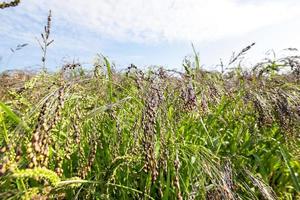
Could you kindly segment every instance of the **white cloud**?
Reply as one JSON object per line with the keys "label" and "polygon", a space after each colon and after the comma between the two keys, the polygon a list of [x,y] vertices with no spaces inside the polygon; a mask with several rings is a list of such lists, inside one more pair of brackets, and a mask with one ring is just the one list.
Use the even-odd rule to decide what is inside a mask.
{"label": "white cloud", "polygon": [[239,36],[260,28],[270,25],[284,23],[289,20],[299,17],[300,2],[295,0],[268,0],[264,1],[252,0],[83,0],[50,0],[28,0],[21,3],[21,6],[16,8],[12,11],[5,10],[0,13],[0,35],[6,35],[10,37],[22,37],[30,35],[32,36],[41,31],[46,19],[48,9],[52,9],[53,13],[53,27],[66,28],[70,33],[73,25],[75,32],[82,28],[110,39],[129,42],[149,42],[172,41],[198,42],[215,40],[224,38],[228,36]]}
{"label": "white cloud", "polygon": [[265,26],[283,22],[296,17],[300,16],[299,12],[300,4],[298,1],[265,1],[262,3],[259,1],[247,1],[247,3],[241,3],[244,1],[230,0],[84,0],[50,0],[29,0],[22,3],[22,11],[15,12],[25,12],[37,21],[41,21],[41,10],[45,14],[47,9],[53,9],[54,21],[68,23],[85,28],[106,37],[121,41],[150,42],[165,40],[170,41],[193,41],[195,42],[219,39],[229,36],[241,35]]}

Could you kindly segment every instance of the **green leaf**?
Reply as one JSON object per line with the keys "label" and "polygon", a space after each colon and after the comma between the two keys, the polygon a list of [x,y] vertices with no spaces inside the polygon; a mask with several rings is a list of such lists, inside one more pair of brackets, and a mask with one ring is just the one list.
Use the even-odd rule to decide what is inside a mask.
{"label": "green leaf", "polygon": [[284,149],[280,147],[280,151],[285,163],[289,170],[294,186],[297,192],[299,192],[300,191],[300,187],[299,182],[293,168],[292,168],[290,164],[289,159]]}
{"label": "green leaf", "polygon": [[7,106],[2,102],[0,102],[0,108],[14,121],[18,124],[21,124],[26,130],[30,130],[30,129],[25,122],[20,119],[22,118],[20,118]]}
{"label": "green leaf", "polygon": [[106,57],[104,55],[103,58],[104,59],[107,70],[109,82],[108,83],[108,90],[110,103],[114,102],[113,101],[113,92],[112,81],[113,83],[112,78],[112,72],[110,63]]}

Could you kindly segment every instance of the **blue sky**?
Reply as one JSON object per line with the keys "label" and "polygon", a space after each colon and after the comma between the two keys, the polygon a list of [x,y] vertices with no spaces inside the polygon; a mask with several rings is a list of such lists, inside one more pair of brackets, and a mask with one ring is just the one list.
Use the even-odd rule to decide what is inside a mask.
{"label": "blue sky", "polygon": [[[180,68],[184,56],[192,54],[191,42],[193,42],[200,55],[201,63],[206,69],[216,69],[215,65],[219,63],[220,57],[226,62],[230,57],[233,51],[238,51],[253,42],[257,43],[247,55],[245,65],[253,63],[265,57],[265,52],[273,48],[278,54],[285,54],[282,49],[290,47],[300,48],[300,2],[296,0],[267,0],[263,1],[253,0],[138,0],[50,0],[23,0],[18,7],[0,10],[0,71],[8,69],[38,69],[41,62],[41,52],[35,38],[40,36],[47,18],[48,10],[52,10],[52,22],[51,37],[55,41],[49,48],[47,59],[47,67],[53,70],[57,69],[66,62],[79,61],[88,67],[92,64],[96,54],[100,53],[109,57],[109,59],[115,62],[119,69],[127,67],[131,62],[143,68],[152,65],[160,65],[170,68]],[[14,54],[9,49],[24,43],[30,44]]]}

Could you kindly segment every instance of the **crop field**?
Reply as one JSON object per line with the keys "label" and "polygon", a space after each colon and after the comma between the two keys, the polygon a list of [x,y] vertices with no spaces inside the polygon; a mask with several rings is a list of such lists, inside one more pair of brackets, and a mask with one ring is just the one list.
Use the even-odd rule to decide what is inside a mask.
{"label": "crop field", "polygon": [[243,68],[238,61],[254,44],[250,45],[232,57],[229,63],[230,67],[222,65],[222,72],[206,71],[200,66],[199,57],[194,48],[194,56],[184,59],[181,71],[170,70],[162,67],[154,67],[143,70],[132,64],[126,70],[118,71],[109,59],[101,54],[97,56],[91,69],[87,69],[80,63],[67,63],[60,70],[52,73],[46,71],[47,46],[51,48],[50,30],[51,12],[40,43],[42,54],[42,70],[37,72],[17,71],[5,71],[0,74],[0,199],[138,199],[217,200],[256,199],[277,200],[296,200],[300,198],[300,56],[290,56],[268,59],[255,65],[250,69]]}
{"label": "crop field", "polygon": [[[41,72],[33,74],[22,72],[1,73],[0,129],[1,133],[0,197],[6,199],[137,199],[299,199],[300,154],[299,150],[300,110],[300,98],[299,65],[296,57],[290,57],[258,64],[255,68],[246,72],[239,68],[226,73],[203,71],[197,64],[197,55],[193,61],[185,60],[183,73],[157,68],[142,71],[132,65],[124,72],[116,72],[106,57],[100,56],[95,62],[93,71],[86,71],[77,63],[65,65],[60,72],[54,73]],[[277,72],[283,68],[291,68],[287,73]]]}

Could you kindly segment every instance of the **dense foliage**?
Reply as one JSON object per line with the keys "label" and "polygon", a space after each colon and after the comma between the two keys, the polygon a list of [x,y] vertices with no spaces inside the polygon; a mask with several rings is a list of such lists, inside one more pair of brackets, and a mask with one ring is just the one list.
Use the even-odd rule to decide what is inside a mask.
{"label": "dense foliage", "polygon": [[[300,124],[300,97],[299,66],[297,57],[287,57],[258,64],[251,70],[246,71],[239,68],[223,73],[201,70],[197,54],[194,60],[185,60],[183,73],[157,68],[141,71],[133,65],[125,72],[115,72],[114,68],[105,57],[99,56],[95,62],[93,71],[86,71],[77,63],[65,65],[61,71],[55,74],[43,72],[35,74],[17,73],[2,73],[0,95],[0,144],[1,148],[0,163],[0,197],[7,199],[44,199],[49,198],[66,199],[231,199],[298,199],[300,190],[299,178],[300,168],[299,136]],[[288,68],[282,73],[283,68]]]}

